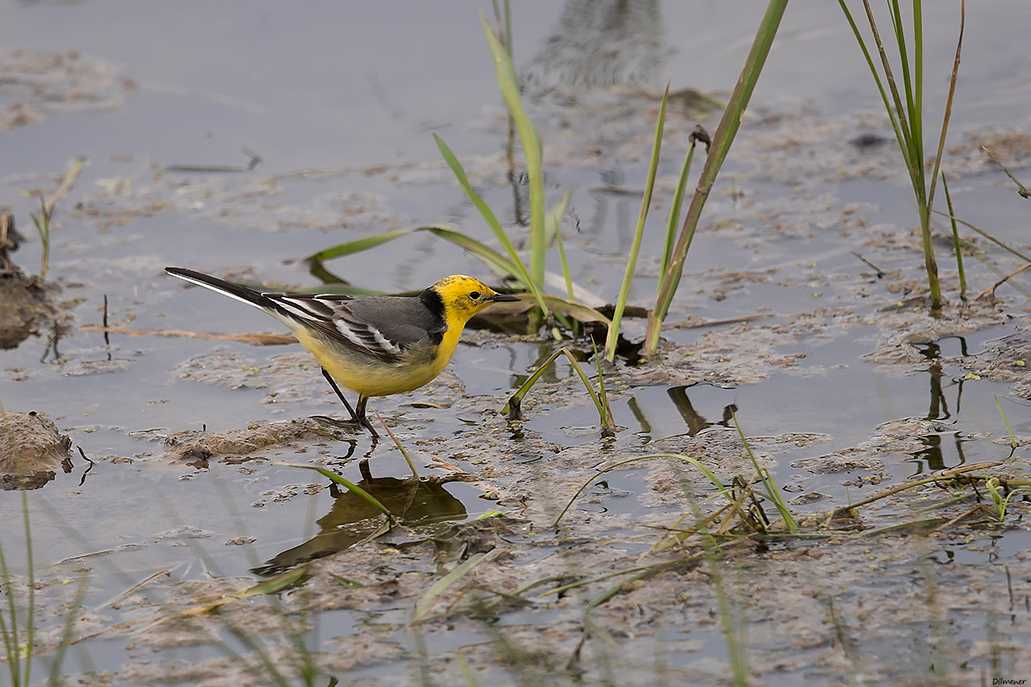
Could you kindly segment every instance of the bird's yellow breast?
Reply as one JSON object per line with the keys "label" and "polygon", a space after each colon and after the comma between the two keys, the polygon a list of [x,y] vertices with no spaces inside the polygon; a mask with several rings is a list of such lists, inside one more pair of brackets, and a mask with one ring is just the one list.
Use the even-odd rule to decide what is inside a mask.
{"label": "bird's yellow breast", "polygon": [[409,347],[398,362],[387,362],[355,352],[337,343],[303,328],[294,332],[299,342],[315,356],[318,361],[340,385],[365,396],[384,396],[411,391],[427,384],[439,375],[446,367],[454,353],[461,335],[461,329],[446,331],[439,346],[434,346],[428,341]]}

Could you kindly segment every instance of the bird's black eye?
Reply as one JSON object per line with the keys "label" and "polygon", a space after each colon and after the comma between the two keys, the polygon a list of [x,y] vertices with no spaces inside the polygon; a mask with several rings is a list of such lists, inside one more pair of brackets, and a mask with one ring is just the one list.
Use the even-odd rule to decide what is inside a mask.
{"label": "bird's black eye", "polygon": [[474,300],[478,300],[479,299],[481,294],[477,291],[472,291],[469,295],[470,298]]}

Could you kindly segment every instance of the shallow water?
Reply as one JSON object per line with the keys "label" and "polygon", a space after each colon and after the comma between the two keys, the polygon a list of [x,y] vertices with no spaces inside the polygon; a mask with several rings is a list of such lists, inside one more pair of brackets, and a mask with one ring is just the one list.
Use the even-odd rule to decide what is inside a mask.
{"label": "shallow water", "polygon": [[[649,380],[647,367],[607,372],[619,436],[611,447],[600,444],[595,413],[563,360],[548,385],[530,392],[523,424],[507,425],[498,415],[507,392],[553,349],[550,342],[470,334],[445,377],[422,391],[372,402],[430,475],[450,472],[442,461],[481,479],[445,485],[470,519],[496,508],[537,528],[508,537],[516,563],[496,567],[484,584],[509,591],[527,576],[621,564],[627,569],[688,506],[663,468],[643,464],[607,475],[575,508],[568,535],[584,539],[582,562],[541,530],[594,470],[614,458],[736,440],[724,411],[731,405],[798,514],[826,512],[910,477],[980,461],[1006,461],[1005,469],[1026,475],[1026,447],[1009,457],[995,395],[1018,438],[1031,433],[1026,401],[1003,382],[969,378],[963,361],[1026,324],[1026,298],[1008,285],[998,288],[1003,316],[938,341],[942,358],[898,363],[864,358],[904,323],[889,312],[922,274],[910,231],[917,221],[893,143],[863,150],[848,142],[865,133],[891,136],[869,77],[836,4],[799,1],[789,10],[743,128],[705,212],[669,322],[768,315],[747,323],[667,330],[672,368]],[[476,2],[392,11],[377,6],[296,7],[267,2],[157,4],[99,0],[85,3],[5,2],[0,27],[0,65],[22,65],[0,89],[0,110],[20,103],[34,120],[4,131],[0,195],[30,239],[14,257],[29,272],[40,262],[25,189],[54,189],[72,157],[86,155],[87,165],[56,213],[49,279],[61,286],[74,325],[100,322],[105,294],[112,326],[226,333],[276,330],[266,316],[210,293],[184,289],[160,270],[170,264],[305,287],[317,284],[294,260],[339,242],[394,228],[446,221],[487,242],[491,236],[442,163],[430,134],[444,137],[507,226],[516,216],[503,158],[505,126]],[[240,463],[189,464],[170,455],[164,439],[184,430],[231,431],[262,419],[287,421],[340,410],[319,376],[298,366],[297,347],[258,348],[212,340],[103,334],[72,329],[53,356],[42,337],[0,354],[0,400],[7,411],[43,411],[90,457],[28,497],[36,566],[52,580],[87,579],[86,619],[108,627],[178,592],[175,580],[256,579],[251,570],[310,540],[335,502],[320,475],[271,463],[324,461],[358,482],[358,459],[372,447],[365,435],[290,442]],[[661,13],[662,38],[637,44],[634,60],[596,72],[638,75],[642,92],[564,84],[557,94],[527,93],[528,107],[543,131],[550,203],[573,189],[563,228],[574,278],[606,301],[615,297],[640,203],[641,188],[660,87],[693,88],[724,97],[736,78],[763,8],[711,3],[639,5]],[[745,567],[770,591],[780,576],[794,581],[748,606],[755,672],[779,684],[823,684],[864,673],[834,651],[828,625],[785,617],[806,591],[837,575],[860,590],[837,597],[873,683],[892,684],[914,675],[905,663],[938,637],[925,619],[893,616],[923,584],[913,546],[870,540],[807,559],[793,546],[728,566],[729,585],[743,600],[753,594]],[[999,0],[970,7],[946,169],[958,215],[1010,243],[1023,244],[1024,207],[1005,177],[976,153],[979,141],[1027,130],[1027,16],[1017,5]],[[387,653],[327,671],[348,679],[417,680],[418,660],[458,677],[452,656],[462,647],[486,684],[514,678],[490,651],[491,627],[467,621],[408,629],[411,610],[437,570],[418,530],[380,547],[341,555],[333,563],[368,583],[397,575],[399,591],[314,614],[320,640],[364,638]],[[964,530],[926,543],[938,564],[964,669],[1018,679],[1031,658],[1004,645],[1028,638],[1027,613],[1003,628],[1007,590],[1002,564],[1013,565],[1017,615],[1027,595],[1025,523],[1016,520],[994,541]],[[616,671],[621,683],[645,684],[662,676],[713,683],[728,671],[709,578],[692,570],[640,600],[629,591],[598,608],[595,627],[612,633],[633,621],[632,606],[661,608],[661,620],[585,646],[589,679],[625,654],[656,657],[637,677]],[[327,266],[360,286],[388,291],[418,289],[445,273],[489,274],[483,266],[454,247],[419,234]],[[119,684],[172,677],[168,664],[144,671],[145,655],[197,664],[221,654],[210,646],[182,649],[170,637],[105,635],[78,645],[66,659],[65,672],[111,671]],[[582,3],[519,2],[513,9],[516,62],[539,83],[554,84],[566,63],[543,56],[553,37],[577,38],[560,17],[598,17]],[[586,630],[579,595],[553,605],[498,611],[496,623],[530,651],[553,652],[560,671]],[[651,304],[670,184],[688,134],[698,120],[713,131],[714,118],[670,117],[658,191],[631,301]],[[926,17],[927,64],[943,68],[928,83],[926,103],[940,103],[954,47],[956,11],[937,9]],[[903,445],[876,470],[819,474],[796,463],[879,441]],[[966,260],[973,293],[1018,267],[1013,257],[980,240],[988,261]],[[112,611],[98,606],[166,569],[151,597]],[[376,478],[408,474],[400,453],[381,441],[371,465]],[[57,52],[76,68],[34,73],[20,49],[38,57]],[[941,421],[905,441],[881,426],[908,418]],[[13,528],[2,539],[8,563],[23,572],[25,543]],[[907,518],[912,502],[878,512],[877,526]],[[4,522],[19,517],[17,493],[0,492]],[[885,587],[895,599],[872,618],[863,608]],[[938,258],[955,301],[952,253],[941,247]],[[1029,154],[1018,144],[1007,164],[1021,178]],[[865,573],[871,556],[889,559],[890,574]],[[873,473],[880,481],[846,488],[842,482]],[[42,597],[54,609],[62,587],[56,581]],[[237,166],[239,170],[208,171],[172,165]],[[853,250],[888,274],[879,280]],[[629,321],[629,338],[641,338],[643,323]],[[987,591],[975,596],[968,583],[979,576]],[[531,637],[545,627],[552,645]],[[412,407],[413,400],[451,407]]]}

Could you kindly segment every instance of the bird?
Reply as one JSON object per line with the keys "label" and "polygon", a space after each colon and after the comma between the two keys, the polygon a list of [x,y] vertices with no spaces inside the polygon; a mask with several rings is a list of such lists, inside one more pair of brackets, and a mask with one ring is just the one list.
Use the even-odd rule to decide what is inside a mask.
{"label": "bird", "polygon": [[[257,308],[284,324],[321,365],[323,375],[347,409],[353,422],[369,431],[375,440],[379,435],[365,415],[369,398],[408,392],[427,384],[443,371],[454,354],[464,326],[476,314],[494,303],[520,301],[517,296],[496,292],[477,279],[462,275],[452,275],[438,280],[416,296],[404,297],[262,292],[183,267],[165,267],[167,274],[223,294]],[[352,408],[338,386],[344,387],[358,394],[356,408]]]}

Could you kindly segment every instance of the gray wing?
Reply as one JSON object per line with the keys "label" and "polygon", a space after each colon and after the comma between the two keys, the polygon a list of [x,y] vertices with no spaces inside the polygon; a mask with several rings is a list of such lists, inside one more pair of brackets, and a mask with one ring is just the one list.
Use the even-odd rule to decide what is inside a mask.
{"label": "gray wing", "polygon": [[397,362],[408,348],[428,338],[439,341],[443,332],[443,323],[435,320],[418,298],[402,297],[367,297],[355,298],[339,295],[269,294],[262,294],[274,301],[293,318],[354,350],[387,362]]}

